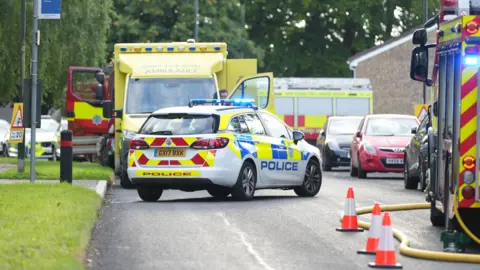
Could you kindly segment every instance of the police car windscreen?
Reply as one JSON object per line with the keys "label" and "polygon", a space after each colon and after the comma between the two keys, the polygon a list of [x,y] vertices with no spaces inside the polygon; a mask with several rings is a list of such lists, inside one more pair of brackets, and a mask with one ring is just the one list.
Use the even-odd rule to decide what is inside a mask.
{"label": "police car windscreen", "polygon": [[210,115],[199,115],[177,114],[170,114],[168,115],[155,115],[148,118],[140,131],[140,134],[161,135],[184,135],[207,134],[217,133],[217,119]]}
{"label": "police car windscreen", "polygon": [[216,92],[216,86],[213,78],[133,78],[129,80],[127,91],[126,109],[125,114],[149,114],[159,109],[178,106],[187,106],[190,99],[211,99]]}

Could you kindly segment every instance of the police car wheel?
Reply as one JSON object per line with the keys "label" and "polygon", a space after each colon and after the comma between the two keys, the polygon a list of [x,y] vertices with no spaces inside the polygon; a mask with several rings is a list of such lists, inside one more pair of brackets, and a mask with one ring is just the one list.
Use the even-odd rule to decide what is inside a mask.
{"label": "police car wheel", "polygon": [[303,197],[311,197],[316,196],[319,191],[321,187],[322,181],[322,176],[320,168],[318,161],[311,159],[308,163],[306,169],[304,179],[302,186],[295,188],[294,191],[298,196]]}
{"label": "police car wheel", "polygon": [[254,165],[250,162],[246,161],[243,165],[241,169],[236,183],[231,190],[232,197],[236,200],[245,201],[252,200],[255,192],[256,184],[256,171]]}
{"label": "police car wheel", "polygon": [[161,196],[163,192],[163,189],[161,188],[149,186],[138,186],[137,188],[137,192],[139,196],[143,201],[150,202],[156,202]]}
{"label": "police car wheel", "polygon": [[226,198],[231,192],[229,188],[217,186],[213,186],[215,187],[208,188],[207,191],[212,197],[217,198]]}

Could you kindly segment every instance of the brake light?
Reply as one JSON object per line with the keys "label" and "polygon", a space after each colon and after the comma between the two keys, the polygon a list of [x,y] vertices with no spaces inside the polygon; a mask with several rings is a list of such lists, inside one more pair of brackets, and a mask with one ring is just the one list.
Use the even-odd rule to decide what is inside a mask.
{"label": "brake light", "polygon": [[129,144],[129,148],[131,149],[138,150],[148,149],[149,147],[149,145],[144,140],[140,139],[132,139]]}
{"label": "brake light", "polygon": [[218,149],[223,148],[227,146],[229,142],[229,138],[211,138],[209,139],[201,139],[197,140],[190,145],[191,148],[198,149]]}
{"label": "brake light", "polygon": [[464,168],[469,169],[473,169],[475,166],[475,160],[472,156],[468,156],[463,159],[463,164]]}
{"label": "brake light", "polygon": [[466,199],[470,199],[474,197],[475,195],[475,190],[474,188],[470,186],[467,186],[463,188],[462,193],[463,197]]}
{"label": "brake light", "polygon": [[471,21],[466,24],[466,31],[470,34],[474,34],[478,32],[478,27],[479,27],[478,23],[474,21]]}

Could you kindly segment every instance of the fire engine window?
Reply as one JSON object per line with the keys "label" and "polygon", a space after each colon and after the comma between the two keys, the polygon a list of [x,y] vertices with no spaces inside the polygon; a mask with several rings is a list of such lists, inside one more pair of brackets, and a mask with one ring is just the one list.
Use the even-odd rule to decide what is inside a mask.
{"label": "fire engine window", "polygon": [[303,97],[299,97],[298,100],[298,115],[333,115],[333,99],[331,98],[323,98]]}
{"label": "fire engine window", "polygon": [[95,95],[96,87],[98,83],[96,80],[96,71],[73,71],[73,93],[81,99],[84,100],[94,100],[96,99]]}
{"label": "fire engine window", "polygon": [[279,115],[293,115],[294,113],[294,98],[290,97],[275,97],[275,113]]}
{"label": "fire engine window", "polygon": [[343,116],[350,116],[348,115],[357,116],[362,116],[366,115],[370,113],[370,100],[367,98],[337,98],[336,101],[336,114],[334,115]]}

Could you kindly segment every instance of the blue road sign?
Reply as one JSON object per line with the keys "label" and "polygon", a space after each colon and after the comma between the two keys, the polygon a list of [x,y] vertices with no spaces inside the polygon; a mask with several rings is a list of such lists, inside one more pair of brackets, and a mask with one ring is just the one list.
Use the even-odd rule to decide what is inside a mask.
{"label": "blue road sign", "polygon": [[61,13],[61,0],[38,0],[39,2],[39,19],[60,19]]}

